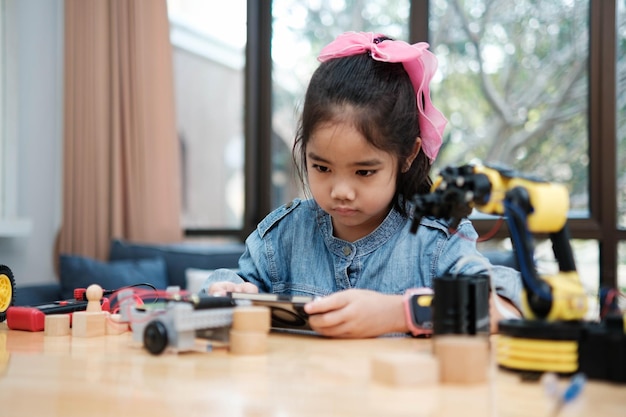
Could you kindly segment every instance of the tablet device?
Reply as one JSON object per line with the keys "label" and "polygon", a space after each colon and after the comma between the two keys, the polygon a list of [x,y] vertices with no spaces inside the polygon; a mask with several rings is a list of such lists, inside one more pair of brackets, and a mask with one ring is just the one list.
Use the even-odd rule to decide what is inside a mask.
{"label": "tablet device", "polygon": [[271,328],[273,331],[294,333],[313,334],[318,334],[309,327],[308,315],[304,310],[304,305],[308,302],[313,301],[314,297],[310,296],[286,295],[281,294],[259,293],[255,294],[245,293],[229,293],[234,300],[248,300],[254,305],[266,306],[270,308],[271,314]]}

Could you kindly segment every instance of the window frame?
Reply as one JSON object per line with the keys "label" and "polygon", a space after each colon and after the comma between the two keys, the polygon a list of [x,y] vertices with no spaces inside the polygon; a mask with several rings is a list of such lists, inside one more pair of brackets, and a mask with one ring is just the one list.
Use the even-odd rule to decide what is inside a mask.
{"label": "window frame", "polygon": [[[589,20],[590,41],[589,52],[589,157],[589,218],[569,218],[568,223],[571,239],[592,239],[598,241],[600,286],[617,287],[618,244],[626,239],[626,230],[619,229],[617,222],[617,195],[614,187],[603,187],[604,184],[616,184],[617,153],[616,128],[616,0],[590,1]],[[237,230],[185,230],[186,236],[231,236],[243,240],[272,209],[271,159],[272,117],[272,65],[271,52],[272,26],[272,0],[247,0],[248,18],[245,79],[245,203],[243,226]],[[410,42],[429,41],[429,0],[411,0],[410,27]],[[477,219],[473,222],[479,234],[485,234],[494,227],[494,220]],[[503,225],[494,237],[508,238],[508,230]]]}

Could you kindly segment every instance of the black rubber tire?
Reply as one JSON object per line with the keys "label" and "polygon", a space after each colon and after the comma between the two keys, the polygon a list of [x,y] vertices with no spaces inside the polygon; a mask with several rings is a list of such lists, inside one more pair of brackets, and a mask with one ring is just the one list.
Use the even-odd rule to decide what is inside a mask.
{"label": "black rubber tire", "polygon": [[164,351],[168,344],[167,327],[160,321],[155,320],[149,323],[145,328],[143,334],[143,343],[145,348],[153,355],[159,355]]}
{"label": "black rubber tire", "polygon": [[14,277],[12,271],[8,267],[4,265],[0,265],[0,322],[4,322],[6,319],[6,313],[9,307],[10,307],[14,304],[15,294],[15,282]]}

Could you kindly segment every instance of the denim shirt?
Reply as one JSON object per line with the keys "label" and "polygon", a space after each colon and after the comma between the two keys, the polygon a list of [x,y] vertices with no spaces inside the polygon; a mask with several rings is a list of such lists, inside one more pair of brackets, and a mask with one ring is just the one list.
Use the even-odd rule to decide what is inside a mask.
{"label": "denim shirt", "polygon": [[260,292],[282,294],[323,296],[350,288],[368,289],[388,294],[402,294],[409,288],[432,287],[434,278],[448,274],[490,274],[497,293],[513,301],[519,308],[522,287],[519,273],[511,268],[490,265],[488,260],[477,251],[475,243],[477,234],[471,223],[465,219],[459,225],[456,233],[451,233],[446,221],[430,218],[423,218],[416,234],[410,233],[411,219],[392,209],[375,231],[353,243],[334,237],[331,217],[312,200],[295,199],[270,213],[247,238],[245,251],[239,261],[239,276],[232,279],[218,270],[208,278],[207,287],[211,282],[229,280],[238,282],[240,278],[257,286]]}

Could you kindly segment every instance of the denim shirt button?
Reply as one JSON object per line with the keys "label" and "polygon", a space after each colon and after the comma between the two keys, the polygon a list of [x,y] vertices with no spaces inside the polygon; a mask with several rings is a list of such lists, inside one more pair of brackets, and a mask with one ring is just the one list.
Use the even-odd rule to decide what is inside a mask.
{"label": "denim shirt button", "polygon": [[352,251],[350,247],[348,246],[344,246],[343,249],[343,253],[345,256],[349,256],[350,255]]}

